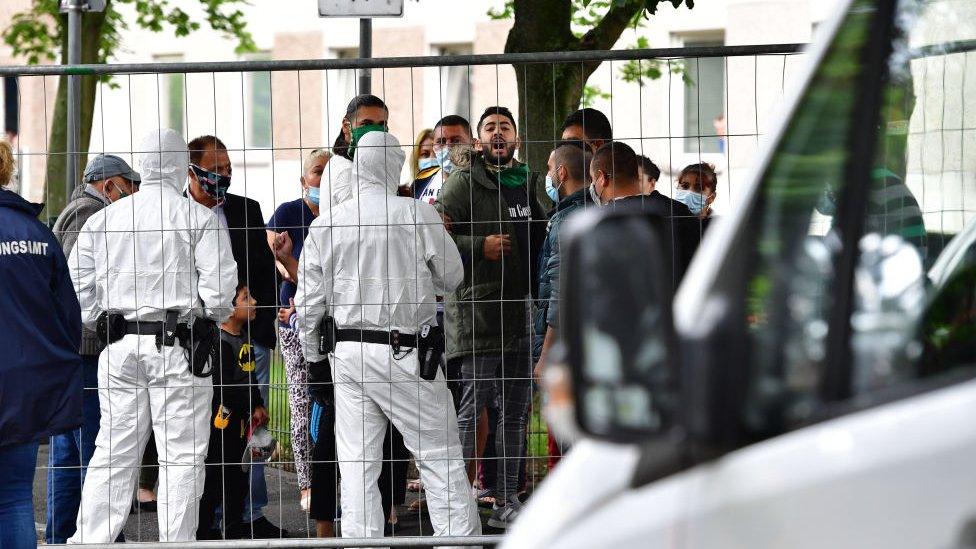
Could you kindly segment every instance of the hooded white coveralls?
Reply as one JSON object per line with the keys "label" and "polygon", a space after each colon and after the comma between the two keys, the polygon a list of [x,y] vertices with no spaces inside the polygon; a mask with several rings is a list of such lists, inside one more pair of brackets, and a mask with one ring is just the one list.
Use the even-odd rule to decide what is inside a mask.
{"label": "hooded white coveralls", "polygon": [[[180,323],[191,323],[193,317],[201,316],[220,321],[229,315],[238,277],[229,239],[212,211],[180,193],[190,165],[186,142],[171,129],[153,130],[138,145],[136,156],[142,181],[139,192],[116,202],[92,216],[82,228],[68,264],[81,306],[84,325],[93,328],[101,311],[121,311],[129,321],[164,321],[166,310],[180,310]],[[129,514],[141,458],[152,427],[159,455],[158,521],[160,541],[193,541],[198,520],[198,503],[204,484],[204,464],[210,432],[212,379],[193,376],[180,343],[157,350],[153,335],[128,335],[104,349],[99,358],[98,380],[101,416],[100,429],[84,485],[76,532],[68,543],[110,543],[116,539]]]}
{"label": "hooded white coveralls", "polygon": [[[337,327],[416,334],[422,325],[436,325],[436,295],[448,294],[462,281],[463,267],[459,253],[434,207],[411,198],[395,196],[405,156],[396,139],[386,132],[369,132],[358,142],[351,172],[352,198],[321,214],[312,224],[302,252],[296,299],[300,333],[306,357],[311,362],[325,358],[318,354],[318,325],[330,308]],[[435,535],[480,535],[481,526],[466,475],[453,402],[441,371],[433,382],[420,379],[416,350],[396,356],[389,345],[355,342],[339,342],[331,359],[335,392],[337,454],[341,473],[342,533],[344,537],[381,537],[385,521],[377,482],[381,471],[382,445],[389,420],[402,433],[405,445],[417,459]]]}

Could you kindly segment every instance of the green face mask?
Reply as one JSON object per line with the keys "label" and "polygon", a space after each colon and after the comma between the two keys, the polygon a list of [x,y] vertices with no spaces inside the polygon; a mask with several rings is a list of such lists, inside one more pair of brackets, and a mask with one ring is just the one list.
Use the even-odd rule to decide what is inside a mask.
{"label": "green face mask", "polygon": [[367,133],[374,131],[386,132],[388,130],[384,125],[374,124],[357,127],[351,130],[351,135],[352,139],[349,148],[349,154],[350,158],[354,158],[355,149],[360,139]]}

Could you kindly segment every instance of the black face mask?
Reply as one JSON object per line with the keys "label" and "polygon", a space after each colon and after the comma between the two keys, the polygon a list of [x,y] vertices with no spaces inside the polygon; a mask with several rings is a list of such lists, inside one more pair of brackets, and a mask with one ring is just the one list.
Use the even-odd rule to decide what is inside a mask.
{"label": "black face mask", "polygon": [[190,164],[190,167],[196,177],[204,192],[217,200],[218,205],[222,205],[226,198],[227,191],[231,183],[231,177],[222,175],[215,172],[208,171],[195,164]]}

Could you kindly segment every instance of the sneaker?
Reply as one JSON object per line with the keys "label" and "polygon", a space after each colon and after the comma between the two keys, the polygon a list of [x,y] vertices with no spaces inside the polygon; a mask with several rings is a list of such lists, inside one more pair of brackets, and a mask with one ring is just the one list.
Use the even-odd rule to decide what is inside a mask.
{"label": "sneaker", "polygon": [[243,524],[243,530],[248,534],[247,537],[250,538],[253,531],[253,539],[275,539],[288,537],[288,532],[284,529],[280,528],[272,523],[265,517],[261,517],[248,524]]}
{"label": "sneaker", "polygon": [[515,495],[511,495],[505,505],[500,507],[496,504],[493,505],[492,515],[486,523],[493,528],[506,529],[516,520],[521,508],[522,504]]}

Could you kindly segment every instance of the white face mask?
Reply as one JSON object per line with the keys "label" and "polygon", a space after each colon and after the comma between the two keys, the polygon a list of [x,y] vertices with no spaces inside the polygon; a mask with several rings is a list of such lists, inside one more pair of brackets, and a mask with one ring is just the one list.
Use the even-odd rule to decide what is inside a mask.
{"label": "white face mask", "polygon": [[604,205],[600,194],[596,188],[596,183],[590,184],[589,191],[592,199],[594,203],[600,206]]}

